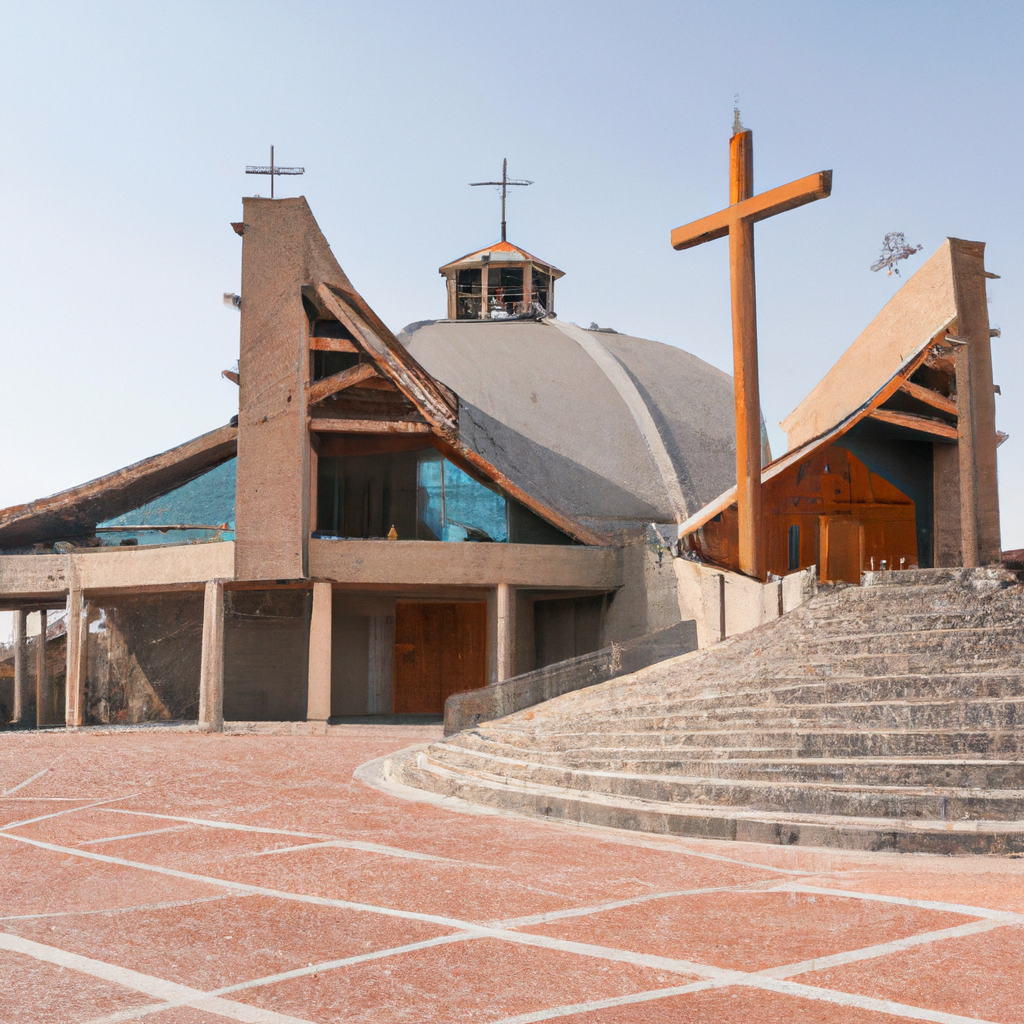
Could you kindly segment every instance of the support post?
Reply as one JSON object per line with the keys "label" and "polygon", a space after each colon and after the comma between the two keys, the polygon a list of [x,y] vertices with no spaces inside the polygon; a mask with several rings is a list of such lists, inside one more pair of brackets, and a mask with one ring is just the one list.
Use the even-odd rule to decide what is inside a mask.
{"label": "support post", "polygon": [[199,727],[204,731],[223,731],[224,631],[224,600],[223,583],[219,581],[208,581],[205,586],[204,601],[204,615],[202,641],[199,710]]}
{"label": "support post", "polygon": [[24,724],[28,694],[28,672],[26,642],[26,628],[27,612],[19,609],[15,614],[14,684],[12,724]]}
{"label": "support post", "polygon": [[46,651],[47,609],[41,609],[39,613],[40,617],[40,632],[37,639],[36,656],[36,722],[37,728],[48,724],[47,720],[49,707],[52,702],[52,688],[47,674]]}
{"label": "support post", "polygon": [[[759,398],[753,220],[743,219],[729,233],[736,439],[737,499],[739,537],[739,563],[741,571],[750,576],[762,579],[764,574],[761,479],[761,423]],[[734,205],[753,197],[752,132],[744,131],[735,134],[730,141],[730,204]]]}
{"label": "support post", "polygon": [[507,584],[502,583],[497,586],[497,605],[496,628],[497,652],[496,679],[500,682],[515,675],[515,645],[516,635],[515,612],[515,590]]}
{"label": "support post", "polygon": [[87,673],[87,604],[80,589],[71,588],[67,598],[65,723],[69,727],[78,727],[84,724],[85,689]]}
{"label": "support post", "polygon": [[328,582],[315,582],[313,586],[313,603],[309,635],[307,720],[326,723],[331,713],[332,612],[332,585]]}

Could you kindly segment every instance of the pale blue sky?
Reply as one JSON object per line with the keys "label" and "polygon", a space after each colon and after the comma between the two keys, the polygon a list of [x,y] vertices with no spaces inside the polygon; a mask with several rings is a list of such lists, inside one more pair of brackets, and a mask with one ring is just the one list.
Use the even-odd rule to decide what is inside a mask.
{"label": "pale blue sky", "polygon": [[494,177],[507,155],[511,174],[537,182],[509,199],[509,238],[563,268],[558,314],[678,345],[730,370],[727,246],[723,241],[679,254],[669,248],[669,230],[727,203],[727,147],[735,92],[755,142],[755,181],[758,191],[826,167],[835,169],[833,197],[758,226],[757,243],[762,402],[776,455],[785,445],[777,426],[901,283],[868,270],[887,231],[902,230],[926,251],[905,265],[909,273],[949,235],[987,241],[992,323],[1004,330],[994,349],[999,425],[1012,436],[1000,450],[1004,547],[1024,546],[1024,386],[1021,207],[1022,7],[1019,3],[313,3],[0,3],[0,128],[4,154],[0,208],[0,508],[63,489],[179,443],[229,419],[238,391],[219,375],[237,359],[238,315],[222,306],[221,293],[239,288],[240,239],[231,231],[243,195],[269,191],[265,180],[244,176],[245,164],[266,162],[271,142],[280,163],[305,165],[306,176],[282,181],[277,195],[304,194],[352,281],[391,328],[445,314],[439,265],[497,238],[497,195],[466,183]]}

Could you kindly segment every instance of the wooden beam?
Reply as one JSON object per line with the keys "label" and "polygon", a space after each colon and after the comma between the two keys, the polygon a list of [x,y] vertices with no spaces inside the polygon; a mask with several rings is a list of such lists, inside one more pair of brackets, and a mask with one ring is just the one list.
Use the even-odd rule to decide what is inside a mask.
{"label": "wooden beam", "polygon": [[352,341],[342,338],[334,338],[311,336],[309,348],[314,351],[342,352],[355,353],[359,351],[357,347]]}
{"label": "wooden beam", "polygon": [[877,409],[869,414],[867,418],[887,425],[901,427],[950,441],[956,441],[958,436],[957,427],[937,418],[929,417],[908,413]]}
{"label": "wooden beam", "polygon": [[832,171],[821,171],[760,194],[749,197],[716,213],[673,230],[671,234],[671,246],[678,251],[725,236],[733,224],[742,221],[754,223],[772,216],[829,196],[831,192]]}
{"label": "wooden beam", "polygon": [[379,434],[408,433],[426,434],[431,432],[431,426],[425,422],[411,421],[368,420],[343,419],[322,417],[308,417],[309,429],[316,432],[337,433],[375,433]]}
{"label": "wooden beam", "polygon": [[956,418],[958,412],[956,401],[940,394],[930,389],[914,383],[906,379],[900,386],[899,390],[917,400],[930,405],[936,409]]}
{"label": "wooden beam", "polygon": [[307,403],[311,405],[347,388],[374,377],[381,377],[377,368],[374,363],[362,363],[307,385]]}

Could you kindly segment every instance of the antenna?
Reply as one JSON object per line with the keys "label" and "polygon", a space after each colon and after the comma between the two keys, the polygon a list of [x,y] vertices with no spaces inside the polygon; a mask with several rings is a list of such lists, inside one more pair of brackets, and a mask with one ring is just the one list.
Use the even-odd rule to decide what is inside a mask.
{"label": "antenna", "polygon": [[274,177],[282,175],[300,175],[304,174],[304,167],[283,167],[275,166],[274,159],[274,145],[270,146],[270,166],[250,165],[246,165],[245,174],[269,175],[271,180],[271,199],[274,199]]}
{"label": "antenna", "polygon": [[529,180],[515,179],[509,179],[507,175],[507,157],[503,161],[502,177],[501,181],[480,182],[470,183],[471,187],[484,186],[501,186],[502,215],[501,220],[501,240],[506,242],[506,205],[507,187],[512,186],[527,186],[535,183]]}

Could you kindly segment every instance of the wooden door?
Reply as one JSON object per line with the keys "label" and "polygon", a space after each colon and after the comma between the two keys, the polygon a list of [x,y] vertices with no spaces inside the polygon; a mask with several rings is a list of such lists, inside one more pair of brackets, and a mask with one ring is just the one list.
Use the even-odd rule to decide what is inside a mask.
{"label": "wooden door", "polygon": [[830,582],[843,581],[859,584],[863,563],[863,528],[859,520],[844,516],[828,516],[821,518],[821,554],[824,570],[823,579]]}
{"label": "wooden door", "polygon": [[395,625],[394,688],[393,709],[395,713],[418,713],[441,714],[448,696],[483,686],[486,682],[486,603],[444,603],[398,602]]}

